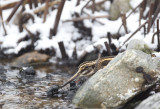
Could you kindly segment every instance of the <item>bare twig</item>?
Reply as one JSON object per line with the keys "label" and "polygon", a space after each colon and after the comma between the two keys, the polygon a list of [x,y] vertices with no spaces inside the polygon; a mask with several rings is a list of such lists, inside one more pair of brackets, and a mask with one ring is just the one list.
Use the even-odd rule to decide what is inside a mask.
{"label": "bare twig", "polygon": [[75,22],[84,20],[91,19],[104,18],[109,18],[109,16],[107,15],[103,15],[105,16],[93,16],[81,17],[67,20],[63,21],[63,23],[66,22]]}
{"label": "bare twig", "polygon": [[45,23],[48,11],[48,6],[49,0],[46,0],[46,3],[44,13],[44,18],[43,23]]}
{"label": "bare twig", "polygon": [[68,59],[68,56],[65,50],[64,43],[62,41],[58,43],[62,56],[62,59]]}
{"label": "bare twig", "polygon": [[13,16],[14,14],[20,6],[25,0],[21,0],[21,1],[16,4],[16,5],[7,19],[7,22],[9,22]]}
{"label": "bare twig", "polygon": [[160,44],[159,39],[160,41],[159,34],[159,19],[157,19],[157,34],[158,46],[158,53],[160,49]]}
{"label": "bare twig", "polygon": [[[109,0],[104,0],[102,1],[97,2],[95,3],[96,7],[97,5],[101,5],[105,3],[105,2]],[[93,6],[93,4],[86,6],[86,8],[92,8]]]}
{"label": "bare twig", "polygon": [[[48,7],[51,7],[60,3],[60,0],[55,0],[57,1],[53,1],[48,3]],[[44,6],[39,8],[35,10],[34,9],[34,14],[36,14],[45,10],[45,4]]]}
{"label": "bare twig", "polygon": [[110,46],[112,41],[111,38],[111,33],[109,31],[107,34],[109,45]]}
{"label": "bare twig", "polygon": [[56,35],[58,26],[59,25],[59,21],[61,16],[64,5],[66,0],[61,0],[60,4],[59,5],[58,10],[55,21],[54,25],[53,32],[50,37],[51,39],[52,37],[52,35]]}
{"label": "bare twig", "polygon": [[148,0],[143,0],[141,4],[142,12],[142,18],[143,16],[144,10],[146,9],[147,1]]}
{"label": "bare twig", "polygon": [[126,34],[128,34],[127,26],[126,21],[126,14],[122,14],[121,19],[122,17],[122,23],[124,27]]}
{"label": "bare twig", "polygon": [[77,50],[75,45],[72,55],[72,58],[77,60]]}
{"label": "bare twig", "polygon": [[32,8],[32,0],[28,0],[29,6],[31,10]]}
{"label": "bare twig", "polygon": [[[3,5],[1,6],[2,10],[9,9],[15,7],[17,3],[18,5],[19,1],[14,1],[16,2],[11,2]],[[32,0],[27,0],[27,1],[23,3],[25,4],[29,4],[30,6],[30,1],[34,1]],[[37,1],[40,2],[40,0]]]}
{"label": "bare twig", "polygon": [[37,0],[33,0],[33,1],[35,8],[38,7],[38,4]]}
{"label": "bare twig", "polygon": [[107,50],[108,55],[111,56],[112,54],[111,53],[109,44],[108,44],[106,40],[104,43]]}
{"label": "bare twig", "polygon": [[148,24],[147,33],[151,32],[150,31],[152,20],[152,16],[154,5],[155,4],[151,3],[150,8],[149,15],[149,19]]}
{"label": "bare twig", "polygon": [[35,36],[34,35],[26,26],[27,25],[23,24],[23,28],[28,32],[31,37]]}
{"label": "bare twig", "polygon": [[[95,21],[102,25],[103,25],[105,24],[99,21],[100,20],[95,19]],[[84,11],[83,11],[86,15],[91,16],[91,15]]]}
{"label": "bare twig", "polygon": [[146,27],[145,24],[143,28],[144,30],[144,38],[146,34]]}
{"label": "bare twig", "polygon": [[152,19],[152,26],[154,22],[158,15],[160,11],[160,3],[159,3],[157,8],[154,14],[154,17]]}
{"label": "bare twig", "polygon": [[154,3],[153,14],[155,13],[159,3],[159,0],[155,0]]}
{"label": "bare twig", "polygon": [[33,46],[34,42],[34,37],[35,35],[27,28],[25,24],[23,24],[23,27],[28,33],[31,37],[32,41],[31,43]]}
{"label": "bare twig", "polygon": [[84,8],[92,1],[90,0],[82,7],[81,12],[82,15]]}
{"label": "bare twig", "polygon": [[79,5],[81,0],[77,0],[76,6],[78,6]]}
{"label": "bare twig", "polygon": [[[140,6],[142,2],[130,12],[126,18],[126,21],[128,17],[134,12],[135,12],[136,9]],[[120,30],[123,25],[122,23],[121,26],[119,28],[117,33],[119,34]]]}
{"label": "bare twig", "polygon": [[2,24],[4,31],[5,35],[7,35],[7,34],[4,24],[2,11],[1,6],[0,8],[0,15]]}
{"label": "bare twig", "polygon": [[[154,44],[154,39],[157,34],[158,36],[158,32],[157,31],[152,35],[152,39],[151,43]],[[159,31],[159,33],[160,33],[160,32]]]}
{"label": "bare twig", "polygon": [[139,27],[141,24],[141,20],[143,16],[143,10],[144,9],[140,8],[140,12],[139,19]]}
{"label": "bare twig", "polygon": [[17,4],[20,2],[16,1],[14,2],[8,3],[10,4],[1,5],[1,9],[3,10],[7,9],[12,8]]}
{"label": "bare twig", "polygon": [[95,0],[92,0],[92,12],[93,14],[96,10]]}
{"label": "bare twig", "polygon": [[130,39],[143,27],[144,27],[145,24],[148,23],[148,19],[146,22],[139,27],[136,31],[132,33],[130,37],[126,39],[122,45],[122,46],[121,46],[116,50],[119,51],[119,49]]}

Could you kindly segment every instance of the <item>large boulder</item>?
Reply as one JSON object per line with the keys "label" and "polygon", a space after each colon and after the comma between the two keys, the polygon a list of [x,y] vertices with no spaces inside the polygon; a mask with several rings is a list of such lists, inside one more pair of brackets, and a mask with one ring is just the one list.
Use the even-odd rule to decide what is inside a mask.
{"label": "large boulder", "polygon": [[[116,107],[122,105],[136,95],[152,86],[152,84],[156,82],[158,78],[157,78],[160,73],[157,66],[159,61],[156,57],[152,59],[151,55],[147,54],[142,51],[138,50],[130,49],[126,51],[122,53],[121,53],[117,56],[106,66],[102,69],[98,71],[83,84],[77,92],[72,101],[75,105],[79,107],[94,108],[100,108],[104,107],[108,109]],[[136,72],[136,68],[140,66],[143,68],[145,73],[138,73]],[[153,83],[147,83],[146,79],[146,75],[151,77],[153,81],[151,82]]]}
{"label": "large boulder", "polygon": [[158,93],[157,93],[149,97],[140,103],[136,108],[137,109],[160,109],[160,92]]}

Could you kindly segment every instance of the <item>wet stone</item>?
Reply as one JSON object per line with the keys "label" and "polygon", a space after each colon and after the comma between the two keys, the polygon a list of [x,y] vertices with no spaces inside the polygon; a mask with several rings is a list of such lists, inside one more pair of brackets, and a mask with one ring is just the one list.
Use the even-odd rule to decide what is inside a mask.
{"label": "wet stone", "polygon": [[49,97],[58,96],[59,92],[58,93],[59,87],[60,86],[54,85],[50,87],[47,92],[47,96]]}
{"label": "wet stone", "polygon": [[32,75],[32,76],[36,74],[36,73],[33,67],[22,67],[19,72],[21,76],[25,77],[27,75]]}
{"label": "wet stone", "polygon": [[39,53],[36,51],[32,51],[34,52],[30,52],[23,55],[14,60],[14,62],[12,62],[12,65],[15,66],[22,66],[26,64],[33,63],[41,62],[45,62],[49,60],[50,56],[49,56],[45,54]]}
{"label": "wet stone", "polygon": [[3,67],[5,66],[0,65],[0,74],[3,73],[5,73],[7,70]]}

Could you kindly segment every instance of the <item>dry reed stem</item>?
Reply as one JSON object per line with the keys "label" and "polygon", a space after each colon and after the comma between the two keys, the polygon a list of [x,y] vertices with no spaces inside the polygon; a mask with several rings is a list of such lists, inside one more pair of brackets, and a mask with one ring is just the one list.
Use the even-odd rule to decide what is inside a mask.
{"label": "dry reed stem", "polygon": [[76,22],[84,20],[91,19],[104,18],[109,18],[109,16],[107,15],[103,15],[105,16],[94,16],[80,17],[72,19],[70,19],[63,21],[63,23],[68,22]]}

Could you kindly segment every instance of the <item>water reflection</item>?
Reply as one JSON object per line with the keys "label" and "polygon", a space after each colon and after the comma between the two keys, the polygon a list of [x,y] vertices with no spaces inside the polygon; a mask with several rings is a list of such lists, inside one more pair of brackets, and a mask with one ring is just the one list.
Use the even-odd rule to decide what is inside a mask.
{"label": "water reflection", "polygon": [[49,67],[44,66],[46,67],[36,69],[36,75],[30,75],[27,77],[23,78],[22,75],[19,74],[19,70],[15,69],[11,69],[6,67],[4,67],[8,70],[4,73],[0,73],[1,78],[0,79],[0,108],[5,109],[15,109],[19,108],[24,109],[41,109],[56,108],[54,109],[61,108],[73,108],[73,105],[68,101],[60,97],[58,98],[50,98],[46,97],[46,92],[49,87],[53,85],[63,84],[71,75],[67,73],[74,72],[73,68],[65,67],[61,68],[63,67],[47,66]]}

